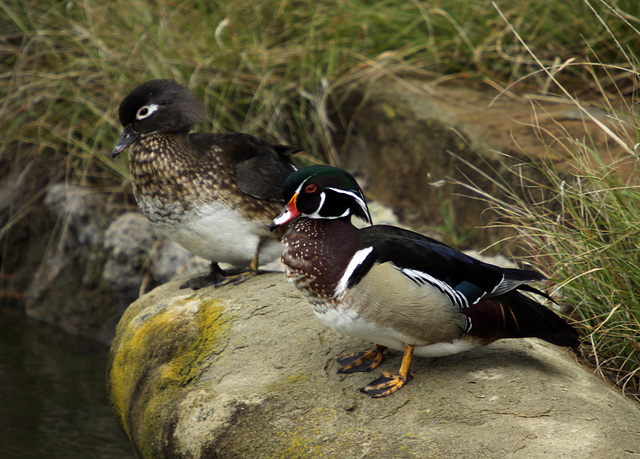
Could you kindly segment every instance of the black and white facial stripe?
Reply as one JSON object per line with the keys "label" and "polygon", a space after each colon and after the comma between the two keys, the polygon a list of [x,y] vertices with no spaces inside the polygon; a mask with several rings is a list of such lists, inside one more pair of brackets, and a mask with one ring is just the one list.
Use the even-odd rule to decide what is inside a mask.
{"label": "black and white facial stripe", "polygon": [[[298,196],[307,195],[307,196],[316,195],[315,199],[309,200],[305,207],[301,203],[299,209],[307,218],[326,219],[335,219],[344,218],[354,214],[362,218],[367,223],[371,223],[371,219],[365,199],[360,190],[347,190],[329,186],[323,187],[319,189],[311,180],[316,177],[311,176],[301,183],[298,187],[295,192]],[[345,194],[349,199],[344,199]]]}

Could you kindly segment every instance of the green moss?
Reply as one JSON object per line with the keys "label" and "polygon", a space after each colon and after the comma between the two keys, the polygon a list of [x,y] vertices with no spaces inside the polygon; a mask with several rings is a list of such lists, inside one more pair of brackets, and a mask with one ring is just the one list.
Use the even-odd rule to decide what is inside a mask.
{"label": "green moss", "polygon": [[142,316],[146,310],[135,311],[139,314],[125,316],[111,351],[111,366],[109,375],[110,397],[117,415],[133,443],[145,457],[159,448],[155,443],[162,440],[168,427],[172,408],[180,401],[179,390],[196,380],[198,376],[210,363],[211,355],[220,352],[224,344],[224,338],[230,323],[218,301],[187,298],[182,305],[175,305],[170,309],[162,309],[146,317]]}
{"label": "green moss", "polygon": [[307,380],[307,374],[305,373],[300,373],[296,375],[288,375],[287,377],[287,381],[291,383],[303,382]]}
{"label": "green moss", "polygon": [[218,305],[217,301],[200,302],[197,318],[197,331],[193,339],[179,345],[178,356],[170,361],[164,371],[163,378],[172,385],[183,387],[196,377],[204,368],[203,364],[211,354],[217,353],[222,349],[221,342],[222,335],[228,330],[229,326],[227,319],[223,316],[224,308]]}
{"label": "green moss", "polygon": [[[306,413],[296,420],[296,429],[292,431],[287,430],[274,432],[281,446],[280,457],[285,458],[320,457],[325,457],[326,444],[327,440],[324,438],[329,434],[326,430],[327,422],[335,416],[336,412],[334,409],[317,408],[319,409]],[[343,443],[347,443],[355,434],[352,432],[336,432],[331,435],[330,444],[337,445]],[[288,382],[294,382],[289,379]]]}

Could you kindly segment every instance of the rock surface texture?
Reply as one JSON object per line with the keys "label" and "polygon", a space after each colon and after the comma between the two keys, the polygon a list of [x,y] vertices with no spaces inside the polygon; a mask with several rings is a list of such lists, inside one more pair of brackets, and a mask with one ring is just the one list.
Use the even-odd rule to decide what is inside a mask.
{"label": "rock surface texture", "polygon": [[42,254],[42,259],[32,276],[26,300],[26,313],[30,317],[59,327],[69,334],[91,337],[108,344],[113,334],[113,327],[117,324],[118,318],[128,303],[120,302],[110,287],[102,278],[102,269],[106,258],[103,248],[104,234],[114,214],[106,211],[106,195],[94,192],[87,188],[59,183],[50,187],[45,196],[44,203],[53,224],[47,245]]}
{"label": "rock surface texture", "polygon": [[307,303],[280,272],[255,277],[242,285],[196,291],[178,289],[181,280],[164,285],[135,301],[122,316],[109,356],[108,383],[111,402],[139,457],[231,458],[236,457],[551,457],[577,458],[590,457],[632,458],[640,454],[640,411],[637,405],[594,376],[578,363],[571,352],[536,340],[503,341],[468,353],[440,359],[415,358],[413,363],[414,379],[404,388],[386,399],[372,399],[357,390],[384,370],[397,371],[401,355],[392,353],[373,373],[337,375],[337,357],[372,346],[353,338],[340,336],[320,325]]}
{"label": "rock surface texture", "polygon": [[108,345],[111,341],[119,318],[128,305],[139,297],[140,292],[166,282],[176,276],[193,275],[207,266],[206,262],[200,261],[180,247],[155,233],[150,223],[138,212],[127,212],[117,217],[107,204],[107,194],[83,187],[59,183],[50,187],[45,196],[44,202],[48,215],[54,225],[48,236],[49,240],[41,254],[42,259],[31,273],[31,280],[26,298],[26,313],[30,317],[60,327],[67,333],[92,338]]}

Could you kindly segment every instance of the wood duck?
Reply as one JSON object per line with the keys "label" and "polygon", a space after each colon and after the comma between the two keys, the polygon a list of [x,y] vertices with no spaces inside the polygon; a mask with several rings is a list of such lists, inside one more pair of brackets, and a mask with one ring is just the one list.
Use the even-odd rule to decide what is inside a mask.
{"label": "wood duck", "polygon": [[[280,258],[283,248],[278,235],[269,232],[269,224],[282,208],[281,190],[285,178],[295,170],[290,157],[301,149],[285,145],[274,145],[264,140],[242,133],[189,133],[204,116],[204,106],[186,88],[171,80],[152,80],[140,85],[124,98],[119,107],[119,119],[124,128],[121,139],[112,152],[113,158],[129,147],[130,168],[135,198],[142,212],[160,231],[192,253],[211,261],[211,273],[188,281],[181,287],[197,289],[210,285],[220,286],[231,281],[238,283],[258,272],[258,265]],[[218,262],[225,262],[245,270],[225,272],[219,267]]]}
{"label": "wood duck", "polygon": [[394,349],[404,352],[399,374],[385,373],[360,390],[374,397],[384,397],[398,390],[411,378],[410,365],[413,354],[430,357],[446,356],[506,338],[536,337],[560,346],[578,346],[577,331],[552,311],[519,291],[529,291],[548,297],[527,283],[545,280],[545,276],[535,271],[503,268],[485,263],[444,244],[420,234],[393,226],[377,225],[356,228],[351,222],[352,215],[370,224],[371,218],[363,193],[352,176],[343,170],[326,166],[311,166],[291,174],[284,183],[283,192],[286,207],[272,223],[271,229],[287,224],[283,240],[285,247],[282,258],[287,276],[308,299],[317,317],[335,331],[375,343],[375,349],[347,355],[338,360],[342,373],[372,370],[380,364],[384,352]]}

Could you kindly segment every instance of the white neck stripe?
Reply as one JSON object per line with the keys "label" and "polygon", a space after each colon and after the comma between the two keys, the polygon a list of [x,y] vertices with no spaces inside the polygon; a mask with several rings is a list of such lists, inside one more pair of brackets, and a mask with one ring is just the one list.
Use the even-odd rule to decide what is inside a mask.
{"label": "white neck stripe", "polygon": [[373,250],[373,246],[357,251],[351,259],[343,275],[339,281],[336,287],[335,292],[335,297],[342,295],[346,291],[347,285],[354,272],[366,259]]}

